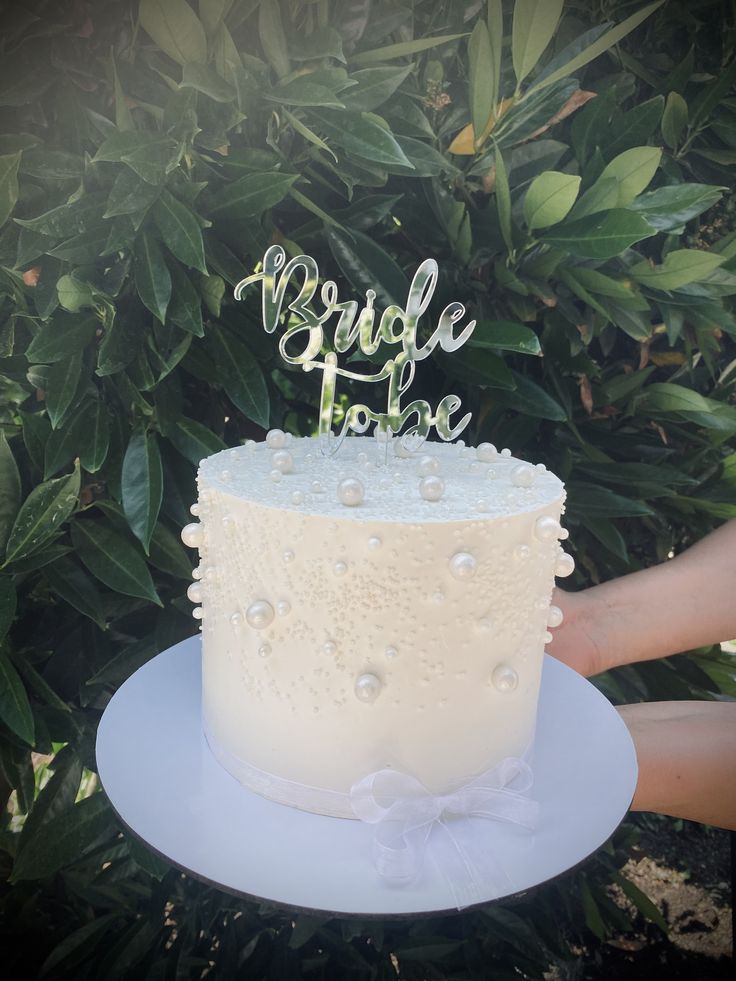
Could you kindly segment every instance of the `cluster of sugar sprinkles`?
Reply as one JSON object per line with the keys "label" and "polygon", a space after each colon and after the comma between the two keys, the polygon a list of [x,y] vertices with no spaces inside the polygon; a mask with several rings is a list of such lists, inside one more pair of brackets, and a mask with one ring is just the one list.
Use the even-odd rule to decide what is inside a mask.
{"label": "cluster of sugar sprinkles", "polygon": [[[399,438],[380,443],[375,437],[348,437],[336,455],[322,454],[317,438],[295,438],[275,428],[262,443],[250,442],[202,461],[199,477],[199,502],[190,509],[199,520],[182,529],[183,543],[200,551],[202,562],[193,572],[194,582],[187,591],[197,620],[215,613],[218,619],[228,619],[234,632],[254,631],[253,645],[262,659],[271,656],[275,625],[290,615],[295,597],[243,596],[232,609],[222,609],[222,584],[207,563],[208,541],[215,520],[225,532],[236,529],[244,502],[283,512],[296,512],[328,519],[333,533],[342,522],[363,522],[367,549],[374,552],[400,549],[403,525],[416,529],[429,522],[457,522],[490,535],[511,516],[553,509],[564,495],[562,483],[542,465],[533,466],[512,457],[510,451],[484,443],[475,448],[458,443],[425,443],[417,453],[408,453]],[[557,543],[569,536],[554,516],[543,512],[533,519],[531,541],[538,547],[556,549],[555,575],[562,578],[572,573],[575,562]],[[448,555],[443,577],[458,584],[469,583],[479,572],[479,560],[473,553],[472,540]],[[365,669],[354,677],[353,694],[360,702],[374,703],[385,686],[385,672]],[[520,684],[517,670],[506,661],[488,665],[487,681],[499,692],[512,692]],[[546,621],[541,643],[552,640],[548,630],[561,624],[562,612],[542,597]],[[351,575],[351,557],[337,551],[332,568],[343,588]],[[522,542],[513,548],[514,563],[534,561],[531,546]],[[282,550],[281,561],[288,566],[299,551],[298,539]],[[335,655],[335,642],[327,636],[322,646],[325,653]],[[383,653],[389,661],[399,653],[390,644]],[[381,536],[370,529],[372,524],[380,526]]]}

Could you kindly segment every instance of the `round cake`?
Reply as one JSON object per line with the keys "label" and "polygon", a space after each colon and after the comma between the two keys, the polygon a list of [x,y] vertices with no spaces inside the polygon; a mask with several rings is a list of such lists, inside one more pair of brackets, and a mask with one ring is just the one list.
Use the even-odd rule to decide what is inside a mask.
{"label": "round cake", "polygon": [[486,443],[471,449],[459,443],[427,443],[416,453],[408,453],[400,440],[380,441],[372,436],[349,436],[332,456],[319,438],[295,438],[273,429],[264,441],[224,451],[201,462],[198,477],[199,501],[191,510],[200,519],[183,529],[183,541],[199,549],[201,561],[189,592],[202,628],[203,725],[209,745],[218,761],[247,787],[279,802],[326,814],[352,818],[350,788],[367,775],[386,768],[408,773],[435,795],[447,794],[507,758],[528,756],[533,738],[543,654],[548,627],[560,623],[561,612],[550,604],[555,576],[569,575],[574,565],[558,544],[567,534],[559,524],[565,496],[562,482],[540,465],[533,467]]}

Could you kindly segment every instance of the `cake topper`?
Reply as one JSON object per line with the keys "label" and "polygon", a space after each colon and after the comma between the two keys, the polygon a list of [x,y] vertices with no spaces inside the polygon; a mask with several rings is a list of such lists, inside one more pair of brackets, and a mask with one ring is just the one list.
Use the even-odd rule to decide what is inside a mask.
{"label": "cake topper", "polygon": [[[375,291],[368,289],[362,310],[356,300],[339,301],[335,281],[325,281],[319,293],[324,309],[318,315],[311,306],[318,288],[319,271],[316,259],[302,254],[287,261],[283,247],[274,244],[265,252],[261,271],[242,279],[235,288],[235,299],[240,300],[246,287],[256,282],[262,282],[262,324],[269,334],[279,327],[289,285],[298,289],[297,297],[285,305],[289,312],[278,348],[285,363],[323,372],[318,426],[324,453],[335,453],[348,432],[365,433],[374,422],[376,437],[385,440],[400,433],[404,447],[415,452],[427,438],[433,425],[442,441],[454,440],[467,426],[471,417],[469,412],[453,425],[450,418],[462,405],[459,397],[452,394],[442,397],[434,413],[428,401],[419,398],[402,407],[401,401],[414,379],[416,363],[428,357],[438,345],[446,352],[456,351],[469,339],[477,323],[473,319],[455,335],[454,326],[465,314],[465,306],[457,300],[444,307],[436,327],[424,344],[417,341],[418,321],[431,302],[437,284],[438,266],[434,259],[424,259],[412,279],[405,308],[392,304],[384,310],[376,327]],[[388,382],[386,412],[378,412],[363,404],[350,404],[336,439],[332,428],[338,377],[361,382]],[[361,373],[338,363],[338,354],[346,354],[356,340],[363,355],[372,359],[383,345],[401,345],[401,350],[372,373]],[[335,350],[322,354],[325,344],[323,325],[334,315],[338,315],[333,344]],[[299,343],[300,351],[293,353],[294,341]]]}

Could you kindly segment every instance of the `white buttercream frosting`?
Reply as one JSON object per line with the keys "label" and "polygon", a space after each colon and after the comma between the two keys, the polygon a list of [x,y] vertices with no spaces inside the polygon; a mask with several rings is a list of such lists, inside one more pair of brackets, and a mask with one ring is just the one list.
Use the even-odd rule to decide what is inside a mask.
{"label": "white buttercream frosting", "polygon": [[[218,758],[244,761],[245,767],[227,767],[247,784],[247,772],[258,772],[257,791],[271,797],[262,775],[342,794],[365,775],[389,766],[413,775],[434,793],[446,793],[508,756],[522,756],[533,734],[543,652],[555,575],[568,572],[559,542],[565,489],[559,479],[541,467],[531,467],[514,458],[485,445],[477,450],[454,444],[426,443],[416,455],[400,455],[369,437],[349,437],[334,456],[322,455],[318,439],[288,439],[280,437],[222,452],[202,462],[199,473],[199,526],[188,526],[182,537],[201,552],[193,600],[201,604],[203,643],[203,710],[209,742],[223,749]],[[445,486],[438,499],[421,493],[422,481],[440,478]],[[300,795],[294,806],[337,813]]]}

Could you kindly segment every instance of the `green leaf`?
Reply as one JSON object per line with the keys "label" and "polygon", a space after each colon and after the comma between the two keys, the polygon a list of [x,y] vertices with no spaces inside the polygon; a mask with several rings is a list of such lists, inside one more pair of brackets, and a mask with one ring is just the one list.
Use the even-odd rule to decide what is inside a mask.
{"label": "green leaf", "polygon": [[150,545],[149,562],[158,569],[177,578],[183,579],[188,581],[191,577],[191,562],[178,536],[171,532],[160,520],[155,527],[151,538]]}
{"label": "green leaf", "polygon": [[15,586],[11,577],[7,576],[0,576],[0,642],[5,637],[9,630],[15,616],[17,601]]}
{"label": "green leaf", "polygon": [[659,165],[662,152],[660,148],[644,146],[627,150],[615,157],[603,170],[596,183],[612,178],[616,180],[618,189],[616,207],[623,207],[630,204],[650,183]]}
{"label": "green leaf", "polygon": [[307,113],[317,122],[318,127],[327,138],[357,157],[380,164],[405,166],[413,170],[412,165],[403,152],[392,133],[371,118],[370,114],[362,113],[341,112],[327,109],[322,110],[310,109]]}
{"label": "green leaf", "polygon": [[500,404],[513,409],[527,416],[562,422],[567,420],[568,416],[562,405],[549,395],[548,391],[528,377],[516,372],[512,372],[513,389],[499,393],[493,393]]}
{"label": "green leaf", "polygon": [[57,815],[65,812],[73,807],[80,785],[82,774],[82,765],[76,754],[70,751],[70,746],[58,753],[51,763],[53,774],[38,795],[23,825],[18,842],[18,854],[28,849],[33,849],[40,839],[46,824]]}
{"label": "green leaf", "polygon": [[[587,290],[594,293],[628,302],[632,301],[639,302],[640,296],[631,284],[608,276],[596,270],[580,266],[574,267],[568,267],[567,272],[572,273],[577,281]],[[648,309],[648,304],[644,300],[641,309]]]}
{"label": "green leaf", "polygon": [[295,130],[309,142],[326,152],[337,162],[338,159],[336,155],[324,140],[323,140],[300,120],[286,109],[284,107],[283,114]]}
{"label": "green leaf", "polygon": [[187,459],[196,466],[205,458],[226,448],[226,444],[208,428],[198,421],[183,416],[178,419],[173,427],[167,431],[167,437],[177,450]]}
{"label": "green leaf", "polygon": [[19,511],[21,494],[21,484],[17,464],[3,432],[0,430],[0,554],[2,554]]}
{"label": "green leaf", "polygon": [[137,433],[131,437],[123,459],[122,474],[122,506],[130,528],[141,542],[147,554],[152,533],[157,522],[161,504],[163,488],[163,474],[160,453],[156,436],[152,433]]}
{"label": "green leaf", "polygon": [[121,920],[124,914],[120,912],[114,912],[95,916],[95,918],[67,935],[56,945],[43,963],[38,974],[39,979],[54,973],[56,968],[68,960],[76,965],[80,951],[87,952],[94,948],[101,949],[102,938],[111,928],[113,924]]}
{"label": "green leaf", "polygon": [[512,30],[512,59],[518,87],[534,68],[555,34],[562,10],[564,0],[515,0]]}
{"label": "green leaf", "polygon": [[58,530],[76,508],[80,487],[80,471],[78,465],[71,475],[42,483],[35,487],[22,505],[15,521],[8,540],[6,562],[17,560],[35,551]]}
{"label": "green leaf", "polygon": [[634,883],[623,874],[617,873],[615,876],[615,880],[628,898],[645,917],[656,924],[666,935],[669,931],[667,923],[658,907]]}
{"label": "green leaf", "polygon": [[167,308],[170,300],[172,287],[170,274],[159,245],[151,235],[145,232],[139,237],[134,262],[134,272],[136,289],[143,303],[161,322],[165,322]]}
{"label": "green leaf", "polygon": [[673,91],[668,94],[661,124],[662,135],[666,144],[672,149],[676,149],[679,144],[680,140],[688,125],[688,107],[686,101],[679,93]]}
{"label": "green leaf", "polygon": [[130,541],[103,521],[91,520],[81,520],[74,523],[71,530],[72,541],[79,557],[91,574],[115,592],[148,600],[159,606],[163,605],[157,594],[144,559]]}
{"label": "green leaf", "polygon": [[380,106],[397,90],[413,69],[412,65],[401,68],[387,66],[364,69],[353,72],[350,77],[352,81],[359,83],[339,95],[346,109],[355,112],[372,111]]}
{"label": "green leaf", "polygon": [[450,355],[436,351],[434,357],[448,374],[461,380],[484,389],[490,388],[511,390],[516,386],[513,374],[501,357],[491,351],[482,349],[470,349],[467,345]]}
{"label": "green leaf", "polygon": [[694,183],[684,183],[659,188],[653,191],[641,194],[628,206],[629,210],[635,211],[643,217],[651,226],[659,231],[677,230],[691,220],[710,208],[721,199],[724,187]]}
{"label": "green leaf", "polygon": [[605,487],[581,481],[568,481],[566,485],[568,490],[568,501],[570,510],[575,514],[597,516],[609,519],[614,517],[643,516],[653,514],[652,509],[642,501],[629,498],[616,493]]}
{"label": "green leaf", "polygon": [[625,540],[612,521],[604,517],[595,517],[586,513],[585,518],[585,528],[613,554],[628,563],[629,558]]}
{"label": "green leaf", "polygon": [[258,29],[261,46],[264,56],[273,69],[278,78],[283,78],[290,72],[290,66],[287,43],[282,22],[279,3],[268,0],[262,0],[259,5],[258,18]]}
{"label": "green leaf", "polygon": [[72,607],[93,621],[102,630],[106,629],[106,623],[99,594],[93,582],[75,562],[67,558],[62,558],[45,566],[44,573],[53,591]]}
{"label": "green leaf", "polygon": [[183,330],[197,337],[203,336],[204,332],[200,296],[190,277],[186,273],[178,262],[172,262],[170,268],[170,272],[172,283],[172,291],[167,313],[169,320]]}
{"label": "green leaf", "polygon": [[542,79],[528,90],[525,98],[538,89],[551,85],[559,80],[573,75],[582,67],[617,44],[662,5],[665,0],[657,0],[633,14],[620,24],[613,28],[566,63],[556,70]]}
{"label": "green leaf", "polygon": [[89,407],[89,402],[82,402],[74,411],[63,425],[50,433],[46,441],[44,453],[44,479],[50,478],[77,456],[81,455],[81,447],[85,443],[88,429],[87,414]]}
{"label": "green leaf", "polygon": [[396,137],[397,142],[411,163],[413,169],[388,165],[387,170],[391,173],[398,173],[413,177],[426,177],[439,176],[443,174],[455,174],[459,172],[450,160],[432,146],[425,142],[411,137],[401,135]]}
{"label": "green leaf", "polygon": [[76,861],[103,837],[113,833],[116,826],[110,807],[104,794],[97,793],[82,800],[50,819],[44,826],[44,834],[35,837],[33,848],[23,849],[16,859],[10,881],[14,883],[24,880],[41,879]]}
{"label": "green leaf", "polygon": [[160,192],[160,187],[149,183],[140,178],[136,173],[126,166],[120,169],[110,190],[103,216],[106,219],[122,215],[142,215],[147,211],[157,198]]}
{"label": "green leaf", "polygon": [[183,66],[190,62],[207,62],[207,45],[206,36],[202,24],[188,3],[183,0],[141,0],[139,8],[140,24],[153,41],[170,57],[179,64]]}
{"label": "green leaf", "polygon": [[66,310],[72,313],[78,313],[81,309],[94,307],[94,295],[92,289],[85,283],[79,281],[71,274],[66,274],[57,281],[56,288],[60,305]]}
{"label": "green leaf", "polygon": [[[151,133],[135,131],[114,132],[105,139],[94,157],[92,162],[121,162],[126,164],[148,183],[154,185],[160,185],[165,181],[166,177],[178,164],[182,147],[172,138]],[[42,216],[34,220],[36,224],[44,219],[48,222],[49,216]]]}
{"label": "green leaf", "polygon": [[0,227],[4,224],[11,214],[17,202],[19,191],[17,175],[19,165],[22,155],[21,151],[12,154],[0,156]]}
{"label": "green leaf", "polygon": [[174,256],[187,266],[192,267],[206,275],[207,271],[205,263],[202,233],[200,225],[192,211],[164,189],[152,209],[154,221],[160,232],[164,243]]}
{"label": "green leaf", "polygon": [[477,324],[469,339],[466,343],[468,347],[473,347],[512,351],[525,354],[534,355],[541,354],[540,344],[536,334],[532,329],[521,324],[509,321],[496,321],[480,320]]}
{"label": "green leaf", "polygon": [[270,415],[270,402],[266,382],[260,366],[248,348],[228,331],[213,327],[208,333],[207,340],[208,347],[222,375],[223,386],[228,396],[236,407],[249,419],[264,428],[268,428]]}
{"label": "green leaf", "polygon": [[479,140],[484,133],[496,106],[497,93],[494,89],[495,75],[493,61],[493,53],[487,26],[481,17],[476,23],[468,42],[470,99],[471,118],[475,140]]}
{"label": "green leaf", "polygon": [[495,190],[496,206],[503,240],[510,255],[513,251],[513,240],[511,220],[511,198],[507,172],[501,151],[497,148],[495,152],[496,183]]}
{"label": "green leaf", "polygon": [[109,417],[107,407],[100,399],[94,399],[90,414],[86,417],[88,422],[87,438],[80,448],[79,454],[82,467],[90,473],[96,473],[104,463],[108,452],[110,437]]}
{"label": "green leaf", "polygon": [[33,746],[35,737],[35,730],[33,716],[27,693],[21,679],[4,650],[0,649],[0,720],[26,744]]}
{"label": "green leaf", "polygon": [[283,199],[298,176],[273,172],[247,174],[237,180],[223,186],[219,192],[212,197],[210,208],[210,212],[213,216],[235,220],[260,215]]}
{"label": "green leaf", "polygon": [[612,119],[613,139],[605,144],[604,149],[606,157],[612,157],[624,150],[643,144],[650,138],[660,123],[664,106],[664,97],[659,95],[623,111],[617,112]]}
{"label": "green leaf", "polygon": [[270,90],[263,93],[264,100],[284,105],[314,107],[321,107],[344,108],[344,103],[331,89],[300,76],[286,84],[277,86]]}
{"label": "green leaf", "polygon": [[52,426],[55,430],[72,405],[78,390],[82,374],[83,358],[81,352],[73,354],[67,358],[52,365],[48,373],[46,396],[46,407]]}
{"label": "green leaf", "polygon": [[229,103],[235,99],[236,91],[234,87],[217,73],[213,68],[201,63],[188,63],[183,67],[182,80],[179,87],[185,89],[190,88],[202,93],[214,101],[222,103]]}
{"label": "green leaf", "polygon": [[348,281],[363,296],[368,289],[374,289],[378,306],[385,308],[393,304],[403,306],[408,298],[409,284],[402,270],[383,248],[362,232],[354,231],[348,234],[332,227],[327,227],[325,233],[330,249],[338,265]]}
{"label": "green leaf", "polygon": [[540,228],[545,228],[558,223],[565,218],[575,202],[580,187],[581,177],[553,171],[546,171],[532,181],[524,200],[524,216],[530,231]]}
{"label": "green leaf", "polygon": [[565,222],[544,235],[545,242],[566,250],[573,255],[594,259],[604,259],[616,256],[632,245],[655,234],[655,230],[638,215],[624,209],[614,209],[584,217],[576,221]]}
{"label": "green leaf", "polygon": [[628,273],[642,285],[657,289],[672,290],[704,279],[724,262],[724,257],[715,253],[692,249],[681,249],[668,253],[661,265],[655,266],[645,260],[629,268]]}
{"label": "green leaf", "polygon": [[468,35],[462,34],[453,34],[415,40],[388,45],[380,48],[359,52],[351,56],[350,60],[352,64],[360,65],[371,64],[417,54],[442,44],[457,40]]}

